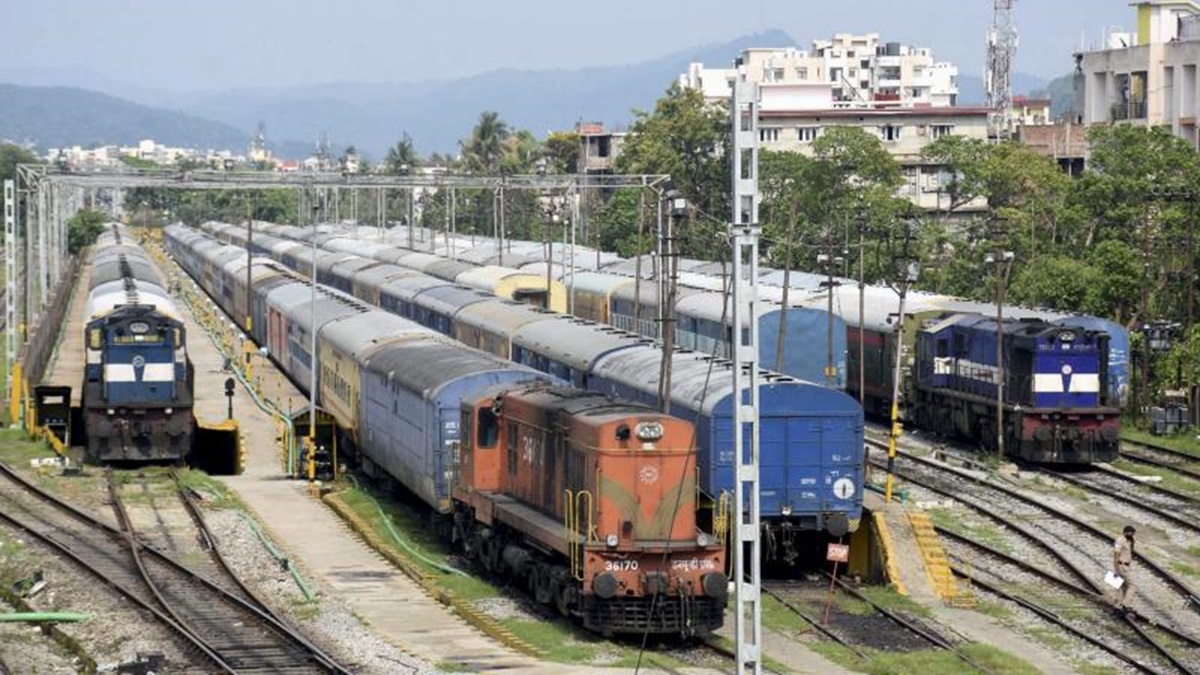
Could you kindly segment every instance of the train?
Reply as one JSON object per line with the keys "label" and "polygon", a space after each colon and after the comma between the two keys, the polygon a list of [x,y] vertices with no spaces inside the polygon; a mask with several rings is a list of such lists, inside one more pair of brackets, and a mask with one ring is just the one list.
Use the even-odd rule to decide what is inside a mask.
{"label": "train", "polygon": [[[904,366],[899,409],[904,420],[940,433],[966,438],[989,450],[997,448],[995,363],[996,323],[982,318],[994,315],[994,305],[918,291],[908,293],[903,332],[898,332],[899,295],[891,288],[869,284],[862,289],[863,319],[859,318],[860,296],[857,281],[808,273],[765,269],[758,291],[767,310],[759,316],[761,361],[787,374],[841,387],[860,397],[867,412],[884,416],[890,414],[896,350],[901,350]],[[1123,327],[1101,318],[1020,307],[1005,307],[1005,449],[1011,456],[1040,463],[1087,464],[1115,459],[1120,410],[1128,398],[1128,333]],[[658,335],[658,300],[655,282],[636,280],[653,274],[654,259],[594,258],[588,250],[562,251],[557,258],[585,261],[580,270],[558,265],[551,271],[567,284],[570,306],[581,316],[611,323],[651,337]],[[718,262],[680,259],[678,279],[681,287],[672,317],[677,345],[728,352],[730,322],[727,296],[728,266]],[[972,380],[919,377],[935,369],[938,356],[919,353],[916,343],[928,327],[958,315],[980,319],[973,329],[960,331],[965,344],[991,344],[990,357],[982,354],[966,369]],[[510,262],[525,272],[546,273],[544,244],[508,241]],[[1051,396],[1051,391],[1033,391],[1039,381],[1045,387],[1101,387],[1096,392],[1069,392],[1080,396]],[[470,258],[475,245],[460,238],[453,245],[455,256]],[[1044,340],[1033,352],[1020,335],[1042,335]],[[824,330],[845,338],[838,342],[812,338]],[[1070,359],[1049,357],[1070,352]]]}
{"label": "train", "polygon": [[427,327],[376,308],[327,285],[312,286],[288,268],[178,225],[166,227],[164,241],[170,254],[230,317],[251,316],[251,336],[298,386],[306,388],[314,359],[308,344],[316,332],[319,403],[334,419],[365,474],[395,481],[431,509],[440,530],[464,554],[488,572],[529,590],[534,599],[602,634],[704,635],[722,626],[728,587],[724,543],[697,525],[695,429],[690,422],[632,402],[574,387],[560,378],[461,344]]}
{"label": "train", "polygon": [[[352,291],[357,297],[482,350],[544,371],[584,388],[656,405],[662,349],[645,337],[597,323],[483,293],[478,290],[419,275],[377,259],[371,266],[349,254],[328,255],[318,252],[318,278]],[[763,554],[770,560],[791,564],[798,560],[805,535],[815,533],[839,537],[857,529],[862,517],[864,419],[861,407],[845,393],[776,372],[763,370],[761,410],[762,464],[773,469],[762,473]],[[735,399],[730,362],[710,352],[677,349],[672,356],[673,368],[671,412],[698,425],[697,451],[702,499],[700,523],[710,528],[727,516],[733,490],[732,412]],[[279,239],[258,229],[251,244],[255,253],[272,257],[294,249],[296,242]],[[243,227],[211,222],[202,229],[227,242],[245,244]]]}
{"label": "train", "polygon": [[187,330],[158,270],[145,251],[123,225],[110,222],[91,248],[84,334],[85,363],[81,397],[85,442],[85,460],[94,463],[129,462],[182,462],[191,452],[194,432],[193,401],[193,368],[187,352]]}

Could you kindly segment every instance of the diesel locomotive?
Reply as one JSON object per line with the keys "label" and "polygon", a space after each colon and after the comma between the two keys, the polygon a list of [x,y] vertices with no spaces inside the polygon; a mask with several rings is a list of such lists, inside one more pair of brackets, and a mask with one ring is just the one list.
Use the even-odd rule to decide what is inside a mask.
{"label": "diesel locomotive", "polygon": [[183,461],[191,450],[194,424],[193,411],[193,373],[186,346],[186,330],[178,312],[148,254],[122,225],[112,223],[94,244],[91,260],[84,343],[86,364],[81,397],[86,440],[86,460],[94,462],[136,461]]}

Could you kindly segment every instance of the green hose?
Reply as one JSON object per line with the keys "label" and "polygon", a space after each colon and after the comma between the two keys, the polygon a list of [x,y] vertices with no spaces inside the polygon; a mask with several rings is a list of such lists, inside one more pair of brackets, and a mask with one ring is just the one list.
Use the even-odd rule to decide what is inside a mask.
{"label": "green hose", "polygon": [[67,623],[90,621],[91,616],[86,614],[65,612],[17,612],[0,614],[0,623],[39,623],[44,622]]}
{"label": "green hose", "polygon": [[282,553],[270,540],[255,521],[243,512],[237,512],[253,530],[268,553],[288,571],[308,602],[313,602],[314,598],[311,590],[295,566],[291,564],[289,558]]}
{"label": "green hose", "polygon": [[394,528],[391,518],[386,514],[376,499],[360,486],[355,476],[351,475],[350,479],[356,489],[370,500],[375,507],[389,534],[395,543],[419,561],[444,573],[466,577],[471,575],[455,568],[433,560],[427,557],[404,540]]}

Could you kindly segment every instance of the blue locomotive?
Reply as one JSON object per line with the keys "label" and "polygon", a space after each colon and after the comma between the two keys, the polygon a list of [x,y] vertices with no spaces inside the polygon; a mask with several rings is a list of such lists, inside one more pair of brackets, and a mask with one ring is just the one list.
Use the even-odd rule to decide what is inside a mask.
{"label": "blue locomotive", "polygon": [[940,433],[976,437],[985,447],[994,448],[998,440],[996,406],[999,372],[1003,371],[1004,441],[1008,452],[1023,459],[1041,462],[1081,464],[1116,460],[1119,440],[1119,409],[1108,404],[1108,336],[1105,332],[1057,325],[1038,319],[1010,319],[1003,321],[1002,341],[1003,369],[997,363],[998,324],[995,319],[973,314],[950,314],[930,322],[918,332],[916,343],[915,384],[910,405],[920,425]]}
{"label": "blue locomotive", "polygon": [[86,439],[86,460],[94,462],[131,461],[182,461],[191,451],[194,424],[192,370],[186,347],[186,329],[152,261],[124,227],[114,223],[95,242],[91,259],[84,344],[86,361],[81,401]]}

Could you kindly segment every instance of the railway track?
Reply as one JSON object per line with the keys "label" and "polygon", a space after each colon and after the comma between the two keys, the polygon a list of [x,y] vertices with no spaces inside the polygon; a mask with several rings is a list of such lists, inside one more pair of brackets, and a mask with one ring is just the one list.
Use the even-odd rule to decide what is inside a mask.
{"label": "railway track", "polygon": [[[915,649],[922,645],[949,652],[969,666],[982,673],[991,672],[957,647],[955,643],[936,630],[927,626],[921,621],[910,617],[881,605],[842,580],[832,580],[841,591],[859,601],[867,604],[877,613],[896,626],[900,634],[891,639],[906,644]],[[792,596],[797,582],[773,581],[763,586],[763,592],[776,600],[789,611],[838,644],[850,650],[866,662],[871,662],[871,656],[863,651],[858,646],[824,625],[799,607]],[[832,579],[827,573],[826,578]]]}
{"label": "railway track", "polygon": [[[992,482],[970,473],[921,458],[901,453],[896,467],[898,476],[928,491],[953,499],[1033,544],[1035,550],[1028,553],[1032,563],[1058,576],[1074,578],[1093,593],[1103,597],[1103,590],[1098,581],[1108,567],[1111,556],[1111,539],[1110,535],[1050,504],[1046,500],[1027,496],[1012,488]],[[1137,558],[1141,572],[1136,579],[1134,594],[1144,608],[1139,616],[1153,625],[1165,627],[1189,640],[1200,634],[1200,598],[1178,577],[1139,552]],[[1188,667],[1175,664],[1173,652],[1158,641],[1148,637],[1143,640],[1155,654],[1181,672],[1194,672]],[[1142,628],[1131,624],[1131,630]]]}
{"label": "railway track", "polygon": [[110,492],[120,528],[106,524],[38,488],[6,466],[0,464],[0,519],[30,534],[75,563],[137,605],[175,633],[196,660],[218,673],[349,673],[293,629],[246,598],[186,568],[143,541],[132,528],[118,488],[110,479]]}
{"label": "railway track", "polygon": [[[1144,673],[1160,673],[1158,669],[1133,657],[1137,650],[1147,646],[1166,661],[1165,665],[1181,672],[1193,672],[1191,664],[1200,660],[1200,641],[1167,625],[1157,623],[1134,609],[1123,615],[1113,613],[1109,601],[1101,594],[1076,580],[1072,580],[953,530],[937,526],[938,533],[946,543],[953,573],[973,586],[1025,609],[1077,639]],[[1097,611],[1083,618],[1078,613],[1079,599],[1089,604]],[[1164,645],[1168,642],[1182,646],[1189,652],[1186,660]],[[1031,586],[1038,589],[1036,596],[1028,590]]]}
{"label": "railway track", "polygon": [[1200,501],[1195,497],[1154,484],[1145,482],[1102,465],[1095,465],[1086,473],[1070,473],[1041,467],[1040,470],[1057,479],[1141,510],[1171,525],[1200,535]]}
{"label": "railway track", "polygon": [[1143,465],[1171,471],[1195,480],[1200,481],[1200,457],[1181,451],[1161,446],[1138,443],[1121,440],[1120,458]]}

